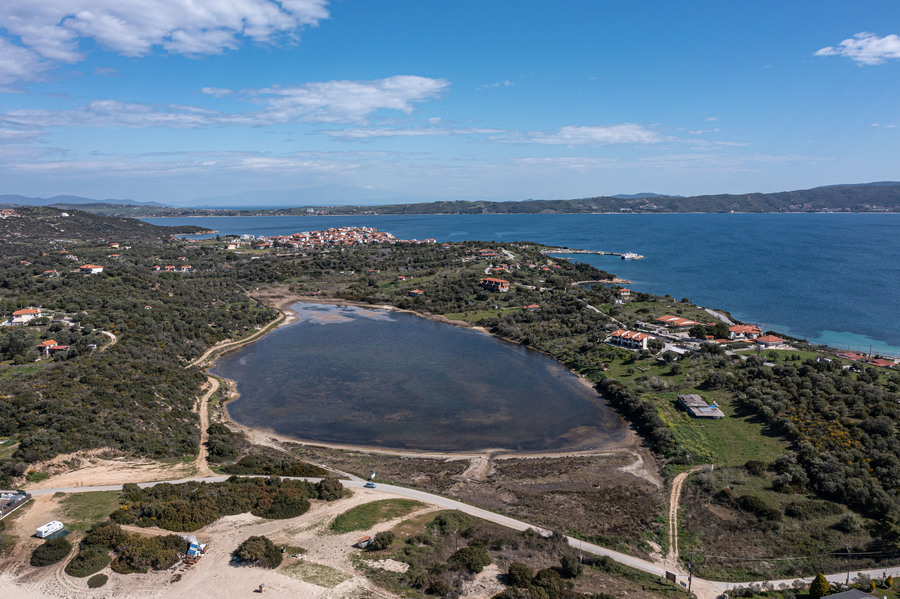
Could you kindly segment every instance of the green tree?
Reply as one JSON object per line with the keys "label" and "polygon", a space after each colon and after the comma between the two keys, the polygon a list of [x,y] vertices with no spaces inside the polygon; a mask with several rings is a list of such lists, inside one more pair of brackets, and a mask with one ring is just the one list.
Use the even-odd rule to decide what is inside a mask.
{"label": "green tree", "polygon": [[470,546],[461,549],[450,556],[449,562],[474,574],[482,571],[482,569],[491,563],[490,557],[485,549],[481,547],[474,547]]}
{"label": "green tree", "polygon": [[581,575],[583,570],[583,566],[579,559],[572,555],[566,555],[561,558],[561,574],[564,578],[573,579]]}
{"label": "green tree", "polygon": [[274,568],[281,564],[282,558],[282,554],[268,538],[264,536],[251,536],[239,545],[233,553],[240,561],[267,568]]}
{"label": "green tree", "polygon": [[820,599],[825,596],[830,592],[830,585],[822,573],[818,573],[810,585],[809,594],[810,599]]}
{"label": "green tree", "polygon": [[30,559],[30,565],[37,567],[42,567],[57,563],[67,556],[72,548],[72,544],[63,537],[59,537],[47,541],[37,547],[33,552]]}
{"label": "green tree", "polygon": [[369,551],[380,551],[389,548],[393,542],[395,537],[394,533],[390,531],[383,531],[377,533],[368,548]]}
{"label": "green tree", "polygon": [[512,562],[509,567],[506,576],[506,584],[510,586],[524,588],[530,585],[533,575],[531,568],[520,562]]}

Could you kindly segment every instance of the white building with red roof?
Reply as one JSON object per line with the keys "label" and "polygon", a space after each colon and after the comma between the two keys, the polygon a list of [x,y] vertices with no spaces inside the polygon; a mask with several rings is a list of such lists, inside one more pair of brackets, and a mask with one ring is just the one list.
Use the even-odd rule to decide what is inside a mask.
{"label": "white building with red roof", "polygon": [[649,340],[655,337],[646,333],[631,331],[623,329],[618,329],[612,333],[606,341],[608,343],[629,349],[640,350],[644,350],[648,349]]}
{"label": "white building with red roof", "polygon": [[755,339],[761,335],[761,331],[758,326],[752,325],[735,325],[730,327],[729,326],[730,338],[733,339]]}
{"label": "white building with red roof", "polygon": [[11,324],[26,324],[35,318],[39,318],[41,315],[41,308],[27,308],[19,310],[13,312],[11,318],[7,321]]}
{"label": "white building with red roof", "polygon": [[491,291],[502,292],[509,292],[509,281],[495,278],[483,278],[480,282],[480,286]]}
{"label": "white building with red roof", "polygon": [[785,343],[785,340],[779,337],[772,335],[764,335],[766,336],[758,337],[755,341],[756,343],[764,347],[773,347],[781,345]]}

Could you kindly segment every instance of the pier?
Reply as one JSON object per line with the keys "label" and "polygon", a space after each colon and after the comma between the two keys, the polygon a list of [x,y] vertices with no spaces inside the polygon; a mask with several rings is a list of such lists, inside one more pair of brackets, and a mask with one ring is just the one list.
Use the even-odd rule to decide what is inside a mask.
{"label": "pier", "polygon": [[551,248],[541,250],[541,254],[584,254],[607,255],[618,256],[624,260],[637,260],[644,259],[644,256],[639,254],[628,252],[612,252],[591,250],[562,248]]}

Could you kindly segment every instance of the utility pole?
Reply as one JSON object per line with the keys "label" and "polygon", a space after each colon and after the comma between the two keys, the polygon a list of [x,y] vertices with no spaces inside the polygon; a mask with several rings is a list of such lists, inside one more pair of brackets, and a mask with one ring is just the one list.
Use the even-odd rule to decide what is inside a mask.
{"label": "utility pole", "polygon": [[848,555],[847,566],[847,571],[846,586],[849,587],[850,569],[851,550],[848,544],[844,544],[847,550]]}

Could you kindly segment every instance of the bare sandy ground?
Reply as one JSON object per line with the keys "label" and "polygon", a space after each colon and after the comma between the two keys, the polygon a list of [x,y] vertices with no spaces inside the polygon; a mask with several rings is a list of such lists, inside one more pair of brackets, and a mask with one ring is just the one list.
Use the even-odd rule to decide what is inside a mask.
{"label": "bare sandy ground", "polygon": [[92,450],[58,456],[51,460],[34,465],[31,469],[49,474],[51,477],[37,483],[27,483],[27,489],[32,490],[39,489],[133,483],[181,479],[198,475],[195,463],[186,464],[181,462],[171,465],[147,459],[106,457],[109,450]]}
{"label": "bare sandy ground", "polygon": [[[39,526],[61,515],[58,497],[41,496],[14,522],[12,532],[22,539],[0,569],[0,597],[15,597],[25,599],[51,597],[92,597],[145,598],[181,596],[223,598],[254,596],[260,584],[264,585],[266,595],[274,597],[301,597],[333,599],[395,596],[374,586],[353,567],[351,557],[361,551],[352,547],[358,538],[392,528],[402,519],[383,522],[368,530],[336,535],[328,532],[328,525],[334,517],[357,505],[387,497],[375,490],[357,490],[350,497],[334,502],[314,502],[309,512],[300,517],[287,520],[266,520],[247,514],[225,517],[194,533],[201,543],[209,543],[206,554],[192,568],[179,565],[168,571],[145,574],[118,575],[107,568],[102,571],[111,577],[102,589],[92,590],[87,588],[86,580],[69,577],[63,573],[64,564],[38,569],[26,565],[30,552],[43,541],[27,537]],[[278,545],[298,546],[307,549],[301,561],[328,567],[346,580],[334,587],[320,586],[313,581],[298,579],[291,566],[301,560],[290,557],[276,570],[231,565],[231,553],[243,540],[254,535],[266,535]],[[170,534],[158,529],[140,529],[141,534]],[[413,515],[436,510],[434,506],[425,506]],[[396,562],[382,565],[396,570],[404,565]]]}

